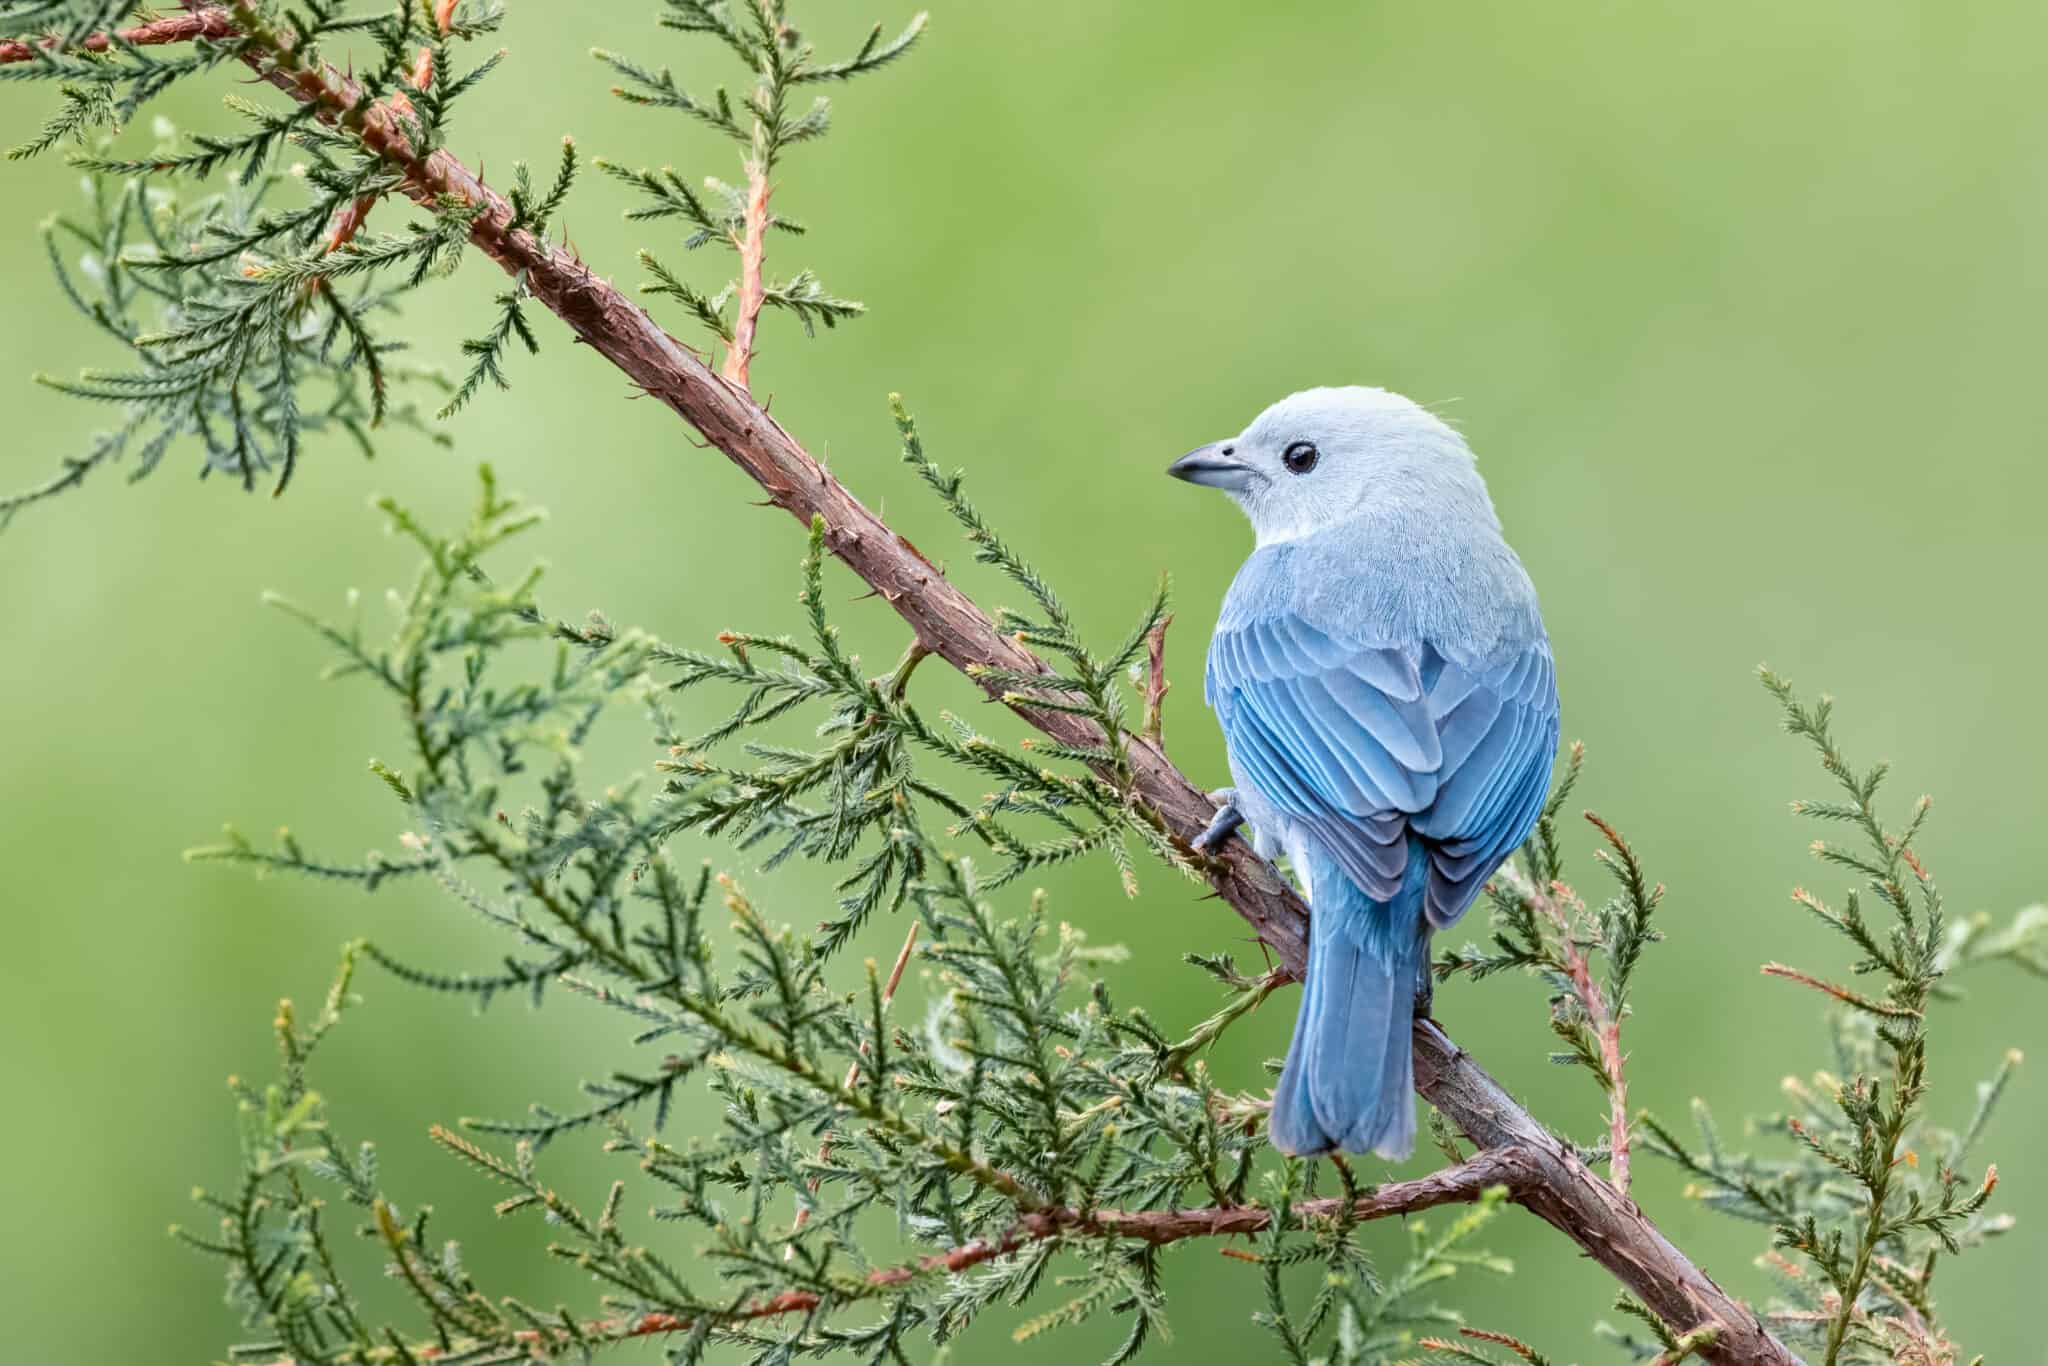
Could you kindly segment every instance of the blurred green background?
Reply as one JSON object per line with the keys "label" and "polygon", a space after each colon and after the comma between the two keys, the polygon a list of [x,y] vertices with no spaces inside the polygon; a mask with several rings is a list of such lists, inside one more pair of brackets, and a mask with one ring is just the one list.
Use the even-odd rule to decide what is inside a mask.
{"label": "blurred green background", "polygon": [[[1814,1000],[1755,971],[1769,957],[1839,974],[1845,957],[1785,897],[1800,880],[1837,892],[1784,803],[1822,785],[1749,674],[1762,657],[1807,689],[1835,690],[1854,755],[1896,759],[1895,800],[1940,796],[1926,851],[1956,911],[2005,914],[2044,895],[2040,501],[2043,497],[2048,13],[2035,4],[1377,5],[943,4],[913,61],[844,95],[834,138],[790,158],[778,204],[814,231],[773,245],[873,312],[814,344],[774,317],[756,383],[788,427],[935,554],[956,543],[898,464],[883,395],[904,390],[939,461],[969,466],[972,492],[1105,633],[1122,627],[1162,568],[1177,578],[1169,748],[1198,780],[1223,780],[1221,743],[1199,700],[1199,651],[1249,534],[1227,502],[1161,479],[1165,462],[1306,384],[1375,382],[1443,407],[1470,439],[1543,598],[1559,661],[1567,730],[1591,750],[1584,799],[1624,827],[1671,894],[1630,1032],[1635,1098],[1672,1119],[1703,1094],[1730,1129],[1827,1056]],[[461,514],[481,458],[554,514],[527,546],[556,565],[543,602],[565,616],[596,606],[689,644],[728,626],[788,630],[801,533],[674,420],[540,314],[544,352],[453,422],[453,452],[399,434],[374,463],[327,447],[281,501],[196,482],[178,458],[140,487],[104,476],[0,535],[0,864],[10,928],[0,960],[2,1291],[17,1361],[213,1361],[235,1337],[210,1266],[164,1239],[190,1185],[233,1169],[225,1073],[265,1070],[274,998],[318,999],[343,939],[365,932],[420,961],[487,962],[497,946],[425,886],[361,894],[179,862],[225,820],[343,855],[395,840],[395,810],[363,764],[401,750],[393,719],[365,686],[317,684],[318,643],[256,600],[268,588],[325,610],[404,581],[412,561],[364,508],[372,491],[396,492],[443,523]],[[568,1000],[474,1017],[373,974],[319,1081],[351,1133],[380,1138],[394,1195],[438,1194],[444,1222],[501,1287],[586,1301],[592,1290],[545,1266],[536,1227],[491,1227],[487,1191],[428,1148],[427,1123],[558,1099],[618,1056],[616,1029]],[[601,43],[705,81],[731,78],[716,52],[655,29],[647,6],[516,4],[506,30],[512,63],[459,116],[452,146],[502,183],[515,157],[548,164],[564,131],[592,154],[730,176],[731,151],[689,125],[618,106],[584,49]],[[38,482],[106,417],[29,382],[116,359],[65,306],[46,272],[35,224],[77,194],[76,174],[51,155],[0,179],[0,376],[7,377],[0,485]],[[1179,1027],[1214,1000],[1179,952],[1245,947],[1239,921],[1159,869],[1133,903],[1094,865],[1051,882],[1058,915],[1135,951],[1117,989]],[[2026,1296],[2039,1293],[2048,1178],[2034,1163],[2048,1096],[2027,1070],[1988,1142],[2022,1236],[1971,1258],[1941,1296],[1965,1348],[2029,1360]],[[1521,1276],[1456,1290],[1472,1319],[1585,1363],[1615,1358],[1590,1337],[1612,1286],[1550,1231],[1516,1212],[1488,1232]],[[1586,1137],[1600,1124],[1594,1087],[1554,1066],[1535,985],[1507,981],[1439,993],[1446,1024],[1541,1115]],[[1936,1107],[1959,1120],[2002,1049],[2048,1044],[2038,990],[1993,970],[1935,1036]],[[1262,1359],[1252,1275],[1196,1246],[1171,1259],[1177,1361]],[[1737,1294],[1762,1296],[1761,1232],[1697,1212],[1668,1167],[1644,1160],[1637,1193],[1670,1234]],[[674,239],[620,223],[621,196],[592,176],[565,219],[587,260],[629,284],[639,243],[682,258]],[[503,282],[478,257],[411,319],[425,355],[454,366]],[[1215,1061],[1229,1085],[1284,1048],[1293,1000],[1258,1016]],[[748,882],[789,920],[813,920],[823,881],[800,869]],[[566,1143],[549,1154],[559,1186],[594,1196],[617,1162]],[[879,660],[903,633],[846,580],[842,618]],[[0,137],[26,137],[52,92],[0,85]],[[592,765],[624,774],[650,758],[630,721],[594,748]],[[161,106],[184,127],[216,127],[226,78]],[[812,26],[832,42],[899,13],[833,5]],[[1034,1361],[1107,1349],[1106,1323],[1025,1350]],[[961,1359],[1010,1347],[989,1323]]]}

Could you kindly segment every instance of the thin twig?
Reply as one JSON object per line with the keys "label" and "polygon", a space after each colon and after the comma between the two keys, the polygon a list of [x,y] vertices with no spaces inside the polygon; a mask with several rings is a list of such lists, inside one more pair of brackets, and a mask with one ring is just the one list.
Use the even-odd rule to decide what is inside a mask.
{"label": "thin twig", "polygon": [[[330,226],[326,248],[331,253],[344,246],[358,234],[381,195],[371,194],[360,198],[337,211]],[[433,81],[433,51],[431,47],[421,46],[408,80],[415,90],[425,92]],[[435,10],[435,21],[444,37],[452,27],[455,0],[442,0]],[[410,117],[415,111],[402,90],[390,96],[389,105],[396,112]],[[319,285],[318,277],[308,283],[309,291]]]}
{"label": "thin twig", "polygon": [[[1265,1231],[1273,1220],[1271,1207],[1245,1205],[1188,1210],[1123,1211],[1052,1208],[1022,1214],[1009,1231],[898,1265],[872,1270],[858,1284],[860,1288],[895,1286],[935,1273],[955,1274],[1050,1238],[1072,1237],[1167,1244],[1193,1238],[1245,1236]],[[1290,1224],[1333,1220],[1343,1213],[1350,1221],[1368,1221],[1412,1214],[1446,1204],[1477,1202],[1487,1191],[1504,1186],[1511,1196],[1540,1174],[1541,1159],[1518,1148],[1499,1148],[1418,1179],[1382,1184],[1348,1203],[1343,1196],[1304,1201],[1289,1207]],[[629,1320],[598,1320],[581,1325],[581,1342],[622,1340],[686,1331],[696,1326],[696,1316],[657,1312]],[[747,1321],[819,1309],[827,1298],[815,1290],[793,1289],[716,1316],[719,1323]],[[541,1352],[580,1345],[563,1329],[527,1329],[512,1334],[515,1341]],[[417,1256],[394,1225],[389,1244],[403,1275],[411,1271],[408,1259]],[[437,1359],[471,1347],[459,1342],[453,1346],[423,1345],[410,1349],[421,1360]]]}
{"label": "thin twig", "polygon": [[[913,918],[904,941],[881,994],[881,1003],[885,1011],[892,1001],[918,938],[920,922]],[[862,1041],[857,1057],[850,1063],[842,1084],[842,1090],[851,1091],[859,1078],[862,1060],[870,1055],[870,1043]],[[821,1165],[828,1160],[832,1147],[832,1136],[829,1132],[821,1142],[816,1160]],[[806,1206],[798,1209],[792,1225],[792,1232],[802,1229],[808,1221],[810,1209]],[[813,1176],[808,1183],[808,1190],[814,1194],[819,1190],[822,1176]],[[795,1253],[792,1246],[784,1252],[786,1259]],[[915,659],[907,658],[906,665],[913,668]]]}
{"label": "thin twig", "polygon": [[109,34],[104,32],[91,34],[67,47],[57,35],[34,41],[18,40],[0,41],[0,65],[32,61],[42,52],[74,51],[105,52],[118,40],[121,44],[137,46],[159,45],[202,39],[220,40],[235,34],[232,18],[226,9],[209,6],[187,13],[168,16]]}
{"label": "thin twig", "polygon": [[1784,964],[1770,961],[1759,968],[1762,974],[1797,982],[1815,989],[1849,1006],[1891,1019],[1915,1019],[1923,1017],[1921,1011],[1876,1000]]}
{"label": "thin twig", "polygon": [[1675,1366],[1713,1344],[1719,1338],[1720,1328],[1718,1324],[1707,1324],[1696,1328],[1678,1337],[1670,1348],[1653,1359],[1647,1366]]}
{"label": "thin twig", "polygon": [[[1534,1348],[1509,1334],[1463,1326],[1458,1330],[1461,1337],[1505,1347],[1525,1360],[1535,1360]],[[1472,1352],[1446,1339],[1435,1337],[1425,1337],[1418,1340],[1417,1345],[1428,1351],[1472,1357]]]}
{"label": "thin twig", "polygon": [[1174,619],[1173,613],[1165,613],[1147,635],[1148,671],[1145,689],[1142,733],[1147,740],[1163,748],[1163,702],[1172,685],[1165,677],[1164,664],[1166,631]]}
{"label": "thin twig", "polygon": [[740,256],[741,272],[736,320],[722,370],[723,376],[744,389],[749,385],[749,370],[755,347],[759,315],[765,302],[764,263],[768,208],[771,187],[760,143],[762,135],[757,122],[755,153],[746,162],[747,189],[742,233],[737,242]]}
{"label": "thin twig", "polygon": [[1597,1041],[1609,1100],[1610,1178],[1616,1191],[1626,1197],[1630,1187],[1631,1127],[1628,1110],[1625,1058],[1620,1045],[1620,1020],[1593,977],[1588,959],[1576,940],[1575,913],[1584,907],[1571,887],[1555,882],[1545,891],[1523,883],[1511,867],[1503,872],[1557,927],[1560,957]]}

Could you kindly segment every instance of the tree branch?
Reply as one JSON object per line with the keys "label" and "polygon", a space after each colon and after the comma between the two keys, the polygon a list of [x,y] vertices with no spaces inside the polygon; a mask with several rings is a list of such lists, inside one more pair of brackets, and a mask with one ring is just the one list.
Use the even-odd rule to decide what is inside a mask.
{"label": "tree branch", "polygon": [[[1064,1236],[1166,1244],[1194,1238],[1248,1236],[1268,1229],[1275,1213],[1269,1206],[1248,1205],[1187,1210],[1136,1211],[1053,1208],[1026,1213],[1002,1236],[976,1240],[899,1265],[872,1270],[857,1285],[859,1290],[888,1288],[934,1273],[951,1275],[1007,1255],[1033,1243]],[[1541,1163],[1518,1147],[1486,1150],[1463,1162],[1418,1179],[1381,1185],[1349,1202],[1349,1218],[1358,1222],[1411,1214],[1446,1204],[1475,1202],[1488,1190],[1504,1186],[1513,1198],[1532,1180],[1540,1179]],[[582,1341],[616,1341],[687,1331],[698,1323],[694,1316],[656,1312],[628,1321],[599,1320],[582,1325]],[[742,1322],[814,1310],[826,1304],[826,1295],[812,1289],[792,1289],[719,1315],[718,1322]],[[1301,1201],[1290,1207],[1291,1221],[1329,1220],[1347,1212],[1345,1197]],[[517,1331],[515,1341],[544,1351],[575,1346],[580,1341],[562,1329]],[[453,1348],[424,1344],[411,1350],[421,1361],[449,1355]],[[400,1240],[393,1253],[401,1258],[417,1255]]]}
{"label": "tree branch", "polygon": [[[235,17],[251,40],[242,54],[260,76],[300,100],[320,105],[322,120],[351,131],[404,175],[403,192],[425,206],[446,195],[477,207],[470,239],[510,274],[523,273],[533,295],[642,390],[670,407],[761,486],[770,501],[804,523],[823,518],[827,546],[910,624],[924,648],[964,670],[1045,671],[1042,661],[1004,633],[924,555],[864,506],[737,384],[720,377],[633,302],[568,251],[509,228],[511,205],[445,150],[418,157],[392,114],[363,100],[359,89],[338,70],[305,60],[243,0]],[[1710,1322],[1721,1329],[1701,1355],[1716,1363],[1798,1363],[1748,1308],[1731,1298],[1671,1244],[1633,1202],[1593,1174],[1566,1143],[1545,1129],[1430,1019],[1415,1021],[1416,1089],[1492,1158],[1511,1148],[1530,1179],[1510,1183],[1514,1200],[1563,1232],[1679,1332]],[[1306,909],[1280,876],[1242,841],[1231,841],[1217,858],[1202,861],[1212,885],[1298,978],[1307,966]],[[1136,808],[1182,845],[1206,828],[1214,807],[1149,738],[1128,742],[1129,794]],[[1011,706],[1027,722],[1058,741],[1079,747],[1103,741],[1087,719],[1067,712],[1034,710],[1024,698]]]}
{"label": "tree branch", "polygon": [[157,45],[202,39],[222,39],[233,35],[236,31],[227,9],[210,6],[188,7],[189,13],[169,16],[113,33],[94,33],[67,48],[57,36],[32,41],[14,40],[0,42],[0,65],[33,61],[40,52],[63,50],[95,52],[107,51],[117,39],[122,44],[138,46]]}

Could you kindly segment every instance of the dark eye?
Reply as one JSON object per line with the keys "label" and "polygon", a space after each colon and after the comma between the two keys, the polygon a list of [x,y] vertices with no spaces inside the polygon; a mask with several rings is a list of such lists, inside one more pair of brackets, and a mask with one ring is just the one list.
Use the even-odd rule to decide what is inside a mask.
{"label": "dark eye", "polygon": [[1315,468],[1319,459],[1319,452],[1313,443],[1306,441],[1298,441],[1286,447],[1282,458],[1285,468],[1290,472],[1297,475],[1306,474]]}

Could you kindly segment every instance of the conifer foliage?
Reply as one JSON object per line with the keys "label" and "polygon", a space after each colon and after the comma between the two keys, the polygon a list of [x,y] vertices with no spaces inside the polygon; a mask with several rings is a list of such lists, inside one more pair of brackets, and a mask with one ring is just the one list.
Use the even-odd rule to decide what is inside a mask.
{"label": "conifer foliage", "polygon": [[[264,849],[237,835],[191,857],[380,886],[426,877],[506,938],[501,958],[469,972],[418,963],[373,942],[353,946],[328,1008],[309,1032],[279,1016],[287,1070],[272,1089],[238,1091],[248,1139],[241,1187],[205,1201],[232,1216],[194,1244],[228,1260],[236,1298],[270,1336],[238,1352],[339,1365],[437,1349],[480,1362],[563,1354],[660,1331],[683,1362],[722,1342],[762,1355],[838,1353],[889,1361],[962,1334],[986,1308],[1052,1300],[1014,1330],[1021,1339],[1103,1313],[1128,1321],[1121,1360],[1167,1337],[1158,1267],[1165,1246],[1206,1228],[1176,1226],[1170,1211],[1228,1211],[1256,1236],[1272,1328],[1292,1360],[1332,1333],[1360,1363],[1411,1340],[1403,1327],[1457,1322],[1424,1293],[1453,1270],[1499,1264],[1461,1249],[1499,1203],[1496,1196],[1417,1246],[1407,1271],[1382,1284],[1356,1242],[1363,1190],[1343,1165],[1265,1161],[1257,1097],[1223,1091],[1195,1055],[1223,1026],[1184,1041],[1116,1002],[1100,970],[1122,956],[1054,916],[1041,893],[995,899],[1036,849],[1009,824],[1032,817],[1072,842],[1071,784],[950,719],[927,724],[906,697],[914,655],[874,678],[843,650],[828,615],[819,535],[800,566],[804,637],[727,634],[723,659],[594,618],[572,625],[539,610],[533,569],[500,582],[486,565],[535,515],[501,494],[487,471],[468,526],[437,535],[390,500],[381,509],[424,558],[388,640],[280,602],[337,653],[333,677],[366,680],[396,704],[410,755],[372,766],[412,828],[403,852],[351,865],[310,854],[294,835]],[[487,1295],[375,1184],[374,1148],[343,1149],[304,1074],[313,1047],[351,999],[348,976],[364,960],[416,986],[487,1005],[507,993],[540,1003],[561,992],[617,1016],[626,1042],[577,1099],[435,1135],[480,1176],[514,1191],[499,1212],[542,1215],[573,1238],[555,1246],[610,1287],[598,1319]],[[793,856],[851,865],[841,917],[802,934],[774,920],[738,880],[675,851],[700,830]],[[322,1193],[334,1186],[366,1215],[426,1321],[408,1336],[365,1321],[324,1245]],[[621,707],[653,716],[668,781],[643,796],[621,783],[590,793],[573,757],[599,719]],[[836,956],[862,918],[884,908],[912,926],[906,950],[938,977],[921,1019],[895,1010],[896,973]],[[586,1212],[545,1185],[538,1161],[548,1145],[588,1132],[639,1166]],[[804,707],[820,715],[818,751],[748,744],[749,767],[712,760],[738,733]],[[719,684],[738,700],[727,722],[679,741],[666,708],[675,690]],[[897,1265],[878,1265],[874,1215],[939,1252]],[[712,1098],[723,1129],[710,1137],[672,1134],[684,1093]],[[1313,1262],[1330,1275],[1310,1305],[1291,1305],[1281,1272]],[[1005,787],[978,809],[945,792],[941,777],[990,777]],[[1113,664],[1073,645],[1078,670]]]}
{"label": "conifer foliage", "polygon": [[[1491,886],[1488,942],[1446,949],[1436,973],[1538,978],[1561,1061],[1587,1069],[1608,1103],[1607,1131],[1582,1142],[1543,1131],[1496,1088],[1485,1102],[1545,1150],[1487,1141],[1434,1067],[1417,1069],[1447,1166],[1423,1179],[1366,1186],[1345,1160],[1289,1160],[1265,1143],[1268,1075],[1217,1077],[1206,1051],[1291,978],[1196,954],[1189,980],[1225,993],[1215,1012],[1183,1029],[1117,995],[1119,953],[1029,884],[1047,866],[1093,860],[1124,893],[1205,880],[1257,924],[1235,854],[1201,854],[1161,792],[1166,584],[1107,643],[1085,639],[1065,598],[991,523],[892,400],[908,484],[933,496],[1028,606],[967,622],[1004,646],[974,659],[923,626],[886,669],[849,652],[833,614],[835,558],[883,586],[823,514],[809,516],[793,619],[695,646],[541,608],[541,574],[506,559],[540,517],[484,473],[467,523],[438,529],[389,498],[378,509],[421,560],[387,633],[279,601],[332,655],[331,675],[385,696],[402,756],[369,764],[407,831],[399,848],[355,862],[235,833],[192,858],[381,889],[423,881],[495,939],[472,964],[425,963],[401,945],[356,941],[317,1014],[280,1007],[276,1079],[235,1085],[241,1163],[182,1239],[220,1262],[247,1333],[233,1360],[303,1366],[576,1360],[652,1338],[671,1361],[924,1360],[971,1332],[1031,1338],[1093,1319],[1117,1323],[1114,1363],[1169,1345],[1166,1263],[1187,1242],[1228,1252],[1278,1361],[1355,1366],[1426,1359],[1545,1362],[1540,1349],[1450,1307],[1462,1283],[1511,1270],[1473,1242],[1504,1204],[1519,1203],[1563,1229],[1653,1230],[1627,1196],[1636,1147],[1681,1166],[1708,1208],[1762,1225],[1778,1296],[1758,1325],[1741,1304],[1681,1319],[1698,1294],[1623,1293],[1603,1331],[1620,1360],[1794,1360],[1781,1337],[1825,1363],[1965,1360],[1933,1294],[1938,1271],[2007,1228],[1982,1149],[2019,1057],[2009,1054],[1961,1115],[1928,1082],[1930,1031],[1963,1001],[1955,977],[1993,962],[2048,976],[2048,911],[1954,922],[1915,847],[1928,804],[1887,825],[1877,797],[1885,774],[1845,758],[1831,710],[1764,674],[1785,721],[1841,793],[1794,809],[1849,833],[1813,851],[1856,884],[1839,899],[1794,899],[1847,942],[1864,989],[1773,962],[1764,972],[1820,994],[1834,1051],[1735,1152],[1700,1104],[1689,1133],[1630,1107],[1624,1034],[1645,952],[1684,927],[1617,826],[1589,815],[1612,896],[1593,908],[1565,880],[1576,747],[1529,845]],[[806,270],[771,274],[768,245],[804,232],[773,204],[787,156],[828,131],[826,89],[895,65],[921,39],[922,15],[835,58],[816,53],[781,0],[662,0],[659,23],[745,74],[739,94],[603,51],[618,98],[716,130],[740,152],[735,183],[594,162],[632,197],[626,214],[735,256],[727,283],[698,285],[668,255],[642,254],[650,294],[698,328],[721,366],[704,369],[551,239],[585,163],[572,140],[495,191],[452,156],[456,108],[504,59],[471,51],[505,16],[492,0],[229,0],[148,13],[122,0],[0,0],[0,78],[49,83],[54,109],[12,154],[70,156],[88,192],[45,230],[57,289],[109,339],[110,365],[50,384],[113,415],[52,477],[0,502],[0,522],[117,464],[139,479],[179,450],[239,486],[284,492],[304,456],[338,433],[366,453],[395,425],[435,438],[543,344],[538,310],[553,311],[620,365],[658,336],[662,361],[727,408],[667,400],[729,453],[775,425],[746,395],[764,310],[787,312],[807,334],[859,314]],[[574,1091],[544,1076],[532,1111],[433,1131],[478,1198],[602,1288],[591,1304],[534,1305],[484,1286],[432,1224],[426,1191],[394,1192],[313,1071],[367,972],[483,1009],[502,999],[603,1013],[621,1040]],[[508,281],[452,376],[406,349],[396,317],[407,296],[482,255]],[[806,860],[831,869],[837,902],[800,930],[730,869]],[[985,727],[928,704],[920,665],[938,653],[1009,709]],[[582,758],[597,727],[648,726],[651,776],[593,783]],[[160,93],[188,79],[220,82],[230,121],[190,135],[143,113]],[[546,1178],[551,1144],[600,1143],[621,1165],[615,1183],[571,1198]],[[360,1237],[411,1301],[399,1315],[376,1310],[351,1270]],[[1397,1266],[1366,1255],[1363,1225],[1400,1214],[1411,1235]],[[674,697],[722,696],[720,721],[686,733]],[[895,959],[850,962],[849,945],[886,923]]]}

